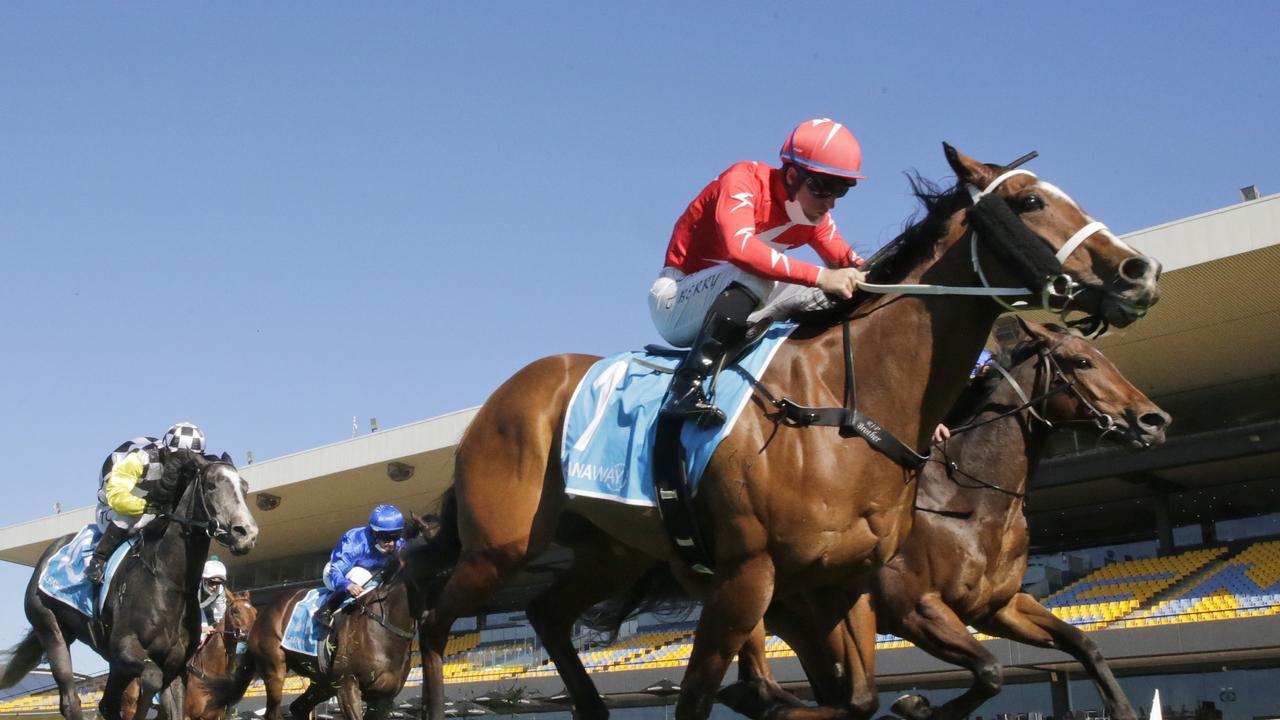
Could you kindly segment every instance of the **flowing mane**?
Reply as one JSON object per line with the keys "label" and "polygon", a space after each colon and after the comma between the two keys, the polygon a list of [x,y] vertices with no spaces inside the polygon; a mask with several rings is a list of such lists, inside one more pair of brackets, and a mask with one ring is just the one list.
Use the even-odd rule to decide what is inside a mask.
{"label": "flowing mane", "polygon": [[[921,255],[932,250],[935,243],[945,235],[949,217],[969,200],[958,183],[947,190],[913,171],[905,173],[914,195],[920,203],[924,216],[914,215],[906,221],[906,226],[900,234],[882,247],[867,260],[865,267],[868,282],[879,284],[891,284],[899,282],[921,261]],[[847,301],[839,302],[828,308],[795,314],[793,320],[803,326],[828,327],[847,319],[850,314],[875,295],[860,291]]]}

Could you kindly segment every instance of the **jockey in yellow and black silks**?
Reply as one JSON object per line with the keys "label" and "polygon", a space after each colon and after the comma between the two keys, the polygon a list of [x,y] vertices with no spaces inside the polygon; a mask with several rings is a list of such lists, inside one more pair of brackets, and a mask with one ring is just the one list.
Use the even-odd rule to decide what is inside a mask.
{"label": "jockey in yellow and black silks", "polygon": [[174,424],[159,440],[149,437],[136,438],[122,444],[113,451],[103,463],[98,491],[97,524],[102,533],[86,571],[86,577],[95,584],[101,584],[107,560],[132,531],[140,530],[156,516],[149,512],[147,498],[149,487],[160,480],[163,474],[162,449],[176,450],[183,449],[202,454],[206,447],[205,436],[198,426],[186,422]]}

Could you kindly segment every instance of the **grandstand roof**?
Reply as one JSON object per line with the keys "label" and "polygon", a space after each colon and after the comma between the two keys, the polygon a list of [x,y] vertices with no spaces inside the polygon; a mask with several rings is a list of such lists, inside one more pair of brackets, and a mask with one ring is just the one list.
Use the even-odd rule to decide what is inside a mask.
{"label": "grandstand roof", "polygon": [[[1104,336],[1098,344],[1141,387],[1163,403],[1167,399],[1187,411],[1187,419],[1175,412],[1175,425],[1198,429],[1194,416],[1203,410],[1218,419],[1208,429],[1276,418],[1275,387],[1280,374],[1280,294],[1272,280],[1280,275],[1280,195],[1273,195],[1128,234],[1123,239],[1164,262],[1163,299],[1140,324]],[[232,567],[327,550],[342,531],[362,521],[373,506],[385,501],[423,512],[434,508],[451,478],[454,447],[477,410],[473,408],[246,466],[240,469],[259,504],[269,495],[280,499],[276,508],[255,513],[262,529],[258,548],[243,558],[225,558]],[[92,508],[88,507],[0,528],[0,559],[31,566],[49,541],[92,521]],[[412,467],[412,477],[402,482],[393,481],[393,462]],[[1235,417],[1223,407],[1222,396],[1233,393],[1242,416]],[[1188,472],[1182,467],[1156,471],[1157,477]],[[1222,472],[1243,472],[1239,467],[1223,467]],[[1056,482],[1061,488],[1072,485],[1069,478]],[[1055,460],[1045,468],[1052,476]],[[1161,449],[1147,454],[1158,459]]]}

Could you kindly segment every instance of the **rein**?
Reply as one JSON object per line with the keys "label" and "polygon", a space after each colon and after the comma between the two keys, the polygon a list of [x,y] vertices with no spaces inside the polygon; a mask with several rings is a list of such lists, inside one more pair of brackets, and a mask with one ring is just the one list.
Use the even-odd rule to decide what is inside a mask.
{"label": "rein", "polygon": [[[1019,312],[1038,308],[1024,301],[1008,303],[1003,297],[1039,296],[1039,308],[1056,314],[1065,321],[1072,304],[1083,291],[1091,290],[1124,300],[1105,288],[1077,281],[1064,272],[1062,265],[1090,236],[1109,228],[1101,222],[1093,221],[1082,226],[1051,257],[1045,256],[1039,263],[1021,259],[1017,260],[1025,272],[1044,276],[1038,292],[1026,287],[993,287],[982,268],[978,251],[979,229],[973,226],[970,232],[970,253],[972,266],[981,286],[947,286],[928,284],[890,284],[858,283],[859,289],[875,294],[981,296],[988,296],[1008,311]],[[1035,157],[1037,153],[1029,153],[1017,160],[983,189],[970,185],[966,186],[973,204],[967,212],[974,217],[971,226],[986,224],[1009,232],[995,232],[980,234],[991,242],[1004,246],[1010,243],[1000,235],[1025,234],[1047,244],[1032,232],[1019,220],[1002,197],[993,193],[1008,179],[1020,175],[1038,179],[1035,174],[1017,167]],[[1073,323],[1088,328],[1088,334],[1105,331],[1105,320],[1087,318]]]}
{"label": "rein", "polygon": [[[997,371],[1023,403],[982,421],[963,425],[951,430],[953,436],[1017,415],[1024,410],[1028,411],[1032,421],[1038,421],[1050,430],[1063,426],[1080,423],[1090,423],[1101,432],[1099,440],[1114,431],[1115,421],[1110,415],[1103,413],[1080,392],[1074,380],[1068,378],[1053,354],[1060,345],[1038,350],[1037,377],[1044,368],[1044,391],[1030,398],[1008,370],[995,361],[986,363]],[[942,465],[949,480],[961,489],[989,489],[1016,499],[1025,499],[1026,492],[1016,492],[985,481],[961,469],[947,454],[947,443],[944,441],[937,446],[942,455],[942,460],[930,457],[928,461]],[[1051,421],[1046,418],[1045,404],[1048,398],[1067,391],[1088,410],[1090,417],[1085,420]],[[917,506],[917,510],[953,517],[968,517],[972,514],[930,509]],[[965,485],[956,477],[957,473],[975,484]]]}
{"label": "rein", "polygon": [[[390,589],[379,596],[363,602],[359,601],[353,603],[357,611],[369,618],[395,636],[411,642],[415,635],[412,629],[408,630],[401,628],[387,618],[385,603]],[[375,613],[370,609],[369,605],[380,605],[380,612]],[[380,588],[389,588],[391,579],[379,585]]]}

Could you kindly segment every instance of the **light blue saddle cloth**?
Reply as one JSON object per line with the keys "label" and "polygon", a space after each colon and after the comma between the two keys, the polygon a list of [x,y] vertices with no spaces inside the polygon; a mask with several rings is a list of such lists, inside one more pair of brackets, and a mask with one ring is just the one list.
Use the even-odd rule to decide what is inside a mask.
{"label": "light blue saddle cloth", "polygon": [[[656,505],[652,481],[652,451],[658,414],[679,359],[632,351],[600,359],[589,370],[573,393],[565,422],[561,452],[562,467],[568,494],[616,501],[632,505],[651,506]],[[780,346],[796,327],[795,323],[777,323],[768,329],[763,340],[738,362],[738,369],[728,367],[719,374],[710,398],[726,415],[727,423],[704,429],[689,421],[682,430],[690,489],[695,493],[705,467],[721,441],[728,435],[751,397],[753,381],[761,378]]]}
{"label": "light blue saddle cloth", "polygon": [[282,639],[282,646],[287,650],[310,655],[316,655],[319,641],[328,633],[328,628],[314,622],[315,615],[328,593],[317,588],[311,590],[295,604]]}
{"label": "light blue saddle cloth", "polygon": [[[318,645],[329,632],[329,628],[315,622],[315,615],[332,591],[322,588],[313,588],[295,604],[286,627],[281,645],[288,650],[313,656],[317,654]],[[349,597],[339,606],[339,611],[355,601],[355,597]],[[366,590],[371,590],[378,586],[376,579],[366,584]]]}
{"label": "light blue saddle cloth", "polygon": [[95,599],[99,610],[114,574],[125,555],[136,540],[132,536],[113,553],[105,569],[104,581],[96,598],[90,581],[86,578],[85,573],[101,533],[95,524],[89,524],[76,534],[71,541],[56,551],[50,558],[38,581],[38,589],[46,595],[68,605],[87,617],[95,616]]}

